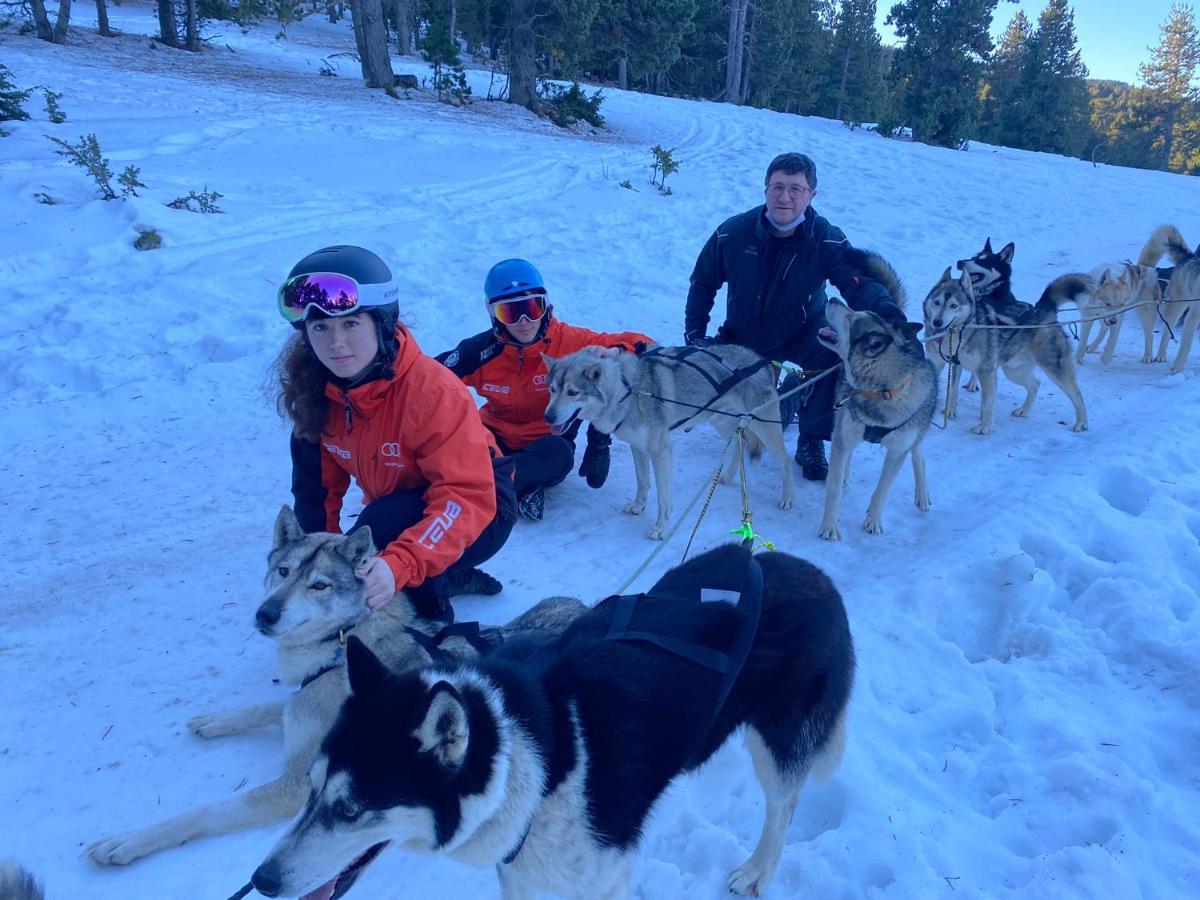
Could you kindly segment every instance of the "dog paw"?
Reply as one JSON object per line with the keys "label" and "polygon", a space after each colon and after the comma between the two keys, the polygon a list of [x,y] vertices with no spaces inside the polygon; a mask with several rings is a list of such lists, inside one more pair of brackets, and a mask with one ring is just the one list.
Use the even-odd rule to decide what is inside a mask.
{"label": "dog paw", "polygon": [[1155,361],[1152,356],[1146,354],[1141,359],[1141,363],[1145,364],[1149,364]]}
{"label": "dog paw", "polygon": [[874,534],[882,534],[884,531],[881,520],[868,515],[863,524],[863,528],[867,533]]}
{"label": "dog paw", "polygon": [[197,715],[187,722],[187,727],[195,734],[201,737],[210,738],[228,735],[234,733],[235,729],[231,727],[226,716],[216,713]]}
{"label": "dog paw", "polygon": [[988,435],[991,431],[991,426],[980,423],[970,429],[970,432],[977,435]]}
{"label": "dog paw", "polygon": [[926,512],[930,510],[932,505],[928,495],[921,496],[920,494],[915,497],[915,504],[918,509],[923,512]]}
{"label": "dog paw", "polygon": [[778,507],[782,510],[790,510],[793,506],[793,497],[786,497],[779,500]]}
{"label": "dog paw", "polygon": [[86,853],[96,864],[104,866],[119,865],[125,865],[145,855],[147,851],[142,849],[132,839],[133,833],[108,837],[97,841],[88,846]]}
{"label": "dog paw", "polygon": [[657,525],[648,530],[647,537],[652,540],[665,540],[666,527]]}
{"label": "dog paw", "polygon": [[974,378],[971,378],[967,383],[962,386],[963,390],[970,393],[976,393],[980,391],[980,386],[978,381]]}
{"label": "dog paw", "polygon": [[637,516],[641,515],[645,508],[645,501],[631,501],[622,508],[624,513]]}
{"label": "dog paw", "polygon": [[822,539],[832,541],[841,541],[839,525],[836,522],[827,524],[823,523],[818,533]]}
{"label": "dog paw", "polygon": [[762,870],[761,866],[753,857],[731,874],[728,883],[728,888],[731,893],[747,896],[757,897],[762,896],[768,885],[770,875]]}
{"label": "dog paw", "polygon": [[1076,433],[1082,432],[1088,430],[1088,424],[1085,422],[1077,422],[1072,426],[1072,431]]}
{"label": "dog paw", "polygon": [[1014,417],[1027,417],[1029,413],[1029,409],[1023,406],[1017,408],[1012,411],[1011,415]]}

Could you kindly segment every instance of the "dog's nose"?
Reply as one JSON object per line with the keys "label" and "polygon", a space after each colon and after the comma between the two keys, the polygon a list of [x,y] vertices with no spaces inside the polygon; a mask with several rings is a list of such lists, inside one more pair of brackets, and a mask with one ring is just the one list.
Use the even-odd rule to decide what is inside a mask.
{"label": "dog's nose", "polygon": [[281,877],[278,865],[272,860],[268,860],[258,867],[252,875],[251,883],[256,891],[263,896],[274,897],[279,895],[281,888]]}
{"label": "dog's nose", "polygon": [[943,323],[941,319],[934,319],[932,324],[935,329],[940,329]]}
{"label": "dog's nose", "polygon": [[256,612],[255,621],[256,626],[260,629],[268,628],[276,624],[279,620],[281,616],[282,608],[280,601],[272,599],[264,602]]}

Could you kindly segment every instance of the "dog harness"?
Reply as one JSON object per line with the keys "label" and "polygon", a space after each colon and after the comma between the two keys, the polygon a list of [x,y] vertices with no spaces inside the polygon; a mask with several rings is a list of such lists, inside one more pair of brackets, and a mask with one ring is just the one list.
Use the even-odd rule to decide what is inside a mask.
{"label": "dog harness", "polygon": [[[889,401],[899,396],[907,387],[911,380],[911,376],[907,376],[894,388],[879,390],[855,389],[835,405],[835,410],[840,409],[848,404],[851,398],[856,394],[871,400],[885,400]],[[907,424],[908,420],[890,428],[866,423],[860,418],[854,415],[852,406],[848,412],[864,426],[864,441],[875,444],[880,444],[887,435]]]}
{"label": "dog harness", "polygon": [[[674,399],[655,397],[661,401],[694,408],[695,412],[686,415],[669,426],[669,430],[675,430],[705,412],[716,402],[737,385],[756,374],[759,370],[770,364],[769,360],[762,358],[750,365],[738,368],[707,348],[694,346],[678,348],[655,347],[640,355],[642,359],[665,364],[677,363],[688,366],[701,374],[713,389],[714,396],[702,405],[698,406]],[[701,354],[715,361],[730,374],[721,379],[716,378],[709,370],[689,357]]]}

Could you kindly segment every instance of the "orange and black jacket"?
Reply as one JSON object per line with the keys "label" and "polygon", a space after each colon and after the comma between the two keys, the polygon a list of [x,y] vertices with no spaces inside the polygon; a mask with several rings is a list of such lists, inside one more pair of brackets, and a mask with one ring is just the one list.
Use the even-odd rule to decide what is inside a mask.
{"label": "orange and black jacket", "polygon": [[[497,493],[492,461],[504,463],[493,435],[482,425],[472,396],[450,372],[423,352],[403,325],[396,329],[398,348],[392,367],[394,377],[377,379],[347,390],[331,382],[326,389],[331,409],[319,445],[292,437],[293,485],[298,519],[305,530],[339,532],[343,499],[352,477],[362,491],[364,504],[400,490],[424,488],[425,517],[380,552],[391,569],[398,589],[417,585],[449,568],[480,535],[497,514]],[[511,480],[511,464],[498,469]]]}
{"label": "orange and black jacket", "polygon": [[651,343],[651,338],[636,332],[602,333],[566,324],[556,319],[548,311],[549,323],[538,341],[523,347],[499,339],[494,331],[487,331],[460,342],[456,348],[435,357],[486,400],[480,411],[483,423],[495,432],[509,450],[518,450],[551,432],[544,418],[549,399],[547,383],[547,367],[540,354],[561,357],[590,346],[617,347],[633,352],[638,342]]}

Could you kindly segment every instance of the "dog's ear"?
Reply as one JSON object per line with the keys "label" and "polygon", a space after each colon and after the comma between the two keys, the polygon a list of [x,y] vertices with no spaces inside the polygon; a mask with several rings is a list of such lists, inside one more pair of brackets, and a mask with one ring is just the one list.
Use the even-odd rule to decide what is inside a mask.
{"label": "dog's ear", "polygon": [[985,240],[985,244],[983,250],[983,252],[991,254],[993,252],[990,241],[990,235]]}
{"label": "dog's ear", "polygon": [[602,366],[597,364],[593,364],[585,368],[583,373],[586,378],[594,382],[600,382],[604,375],[604,370]]}
{"label": "dog's ear", "polygon": [[999,255],[1005,263],[1011,263],[1015,252],[1015,242],[1009,242],[1005,247],[1001,249]]}
{"label": "dog's ear", "polygon": [[944,282],[952,281],[952,270],[950,266],[947,266],[940,280]]}
{"label": "dog's ear", "polygon": [[390,671],[358,637],[352,635],[347,638],[346,649],[347,671],[351,695],[365,697],[375,692],[391,675]]}
{"label": "dog's ear", "polygon": [[440,681],[431,688],[429,707],[422,723],[413,733],[419,744],[422,752],[429,753],[442,765],[451,769],[459,769],[465,758],[469,741],[468,715],[463,699],[456,689],[446,681]]}
{"label": "dog's ear", "polygon": [[968,273],[964,272],[958,280],[959,285],[968,296],[974,298],[974,293],[972,283]]}
{"label": "dog's ear", "polygon": [[1112,280],[1110,271],[1106,269],[1101,275],[1098,283],[1102,286],[1108,284]]}
{"label": "dog's ear", "polygon": [[348,560],[356,571],[364,568],[375,554],[375,549],[371,532],[370,526],[364,526],[353,531],[342,543],[337,551]]}
{"label": "dog's ear", "polygon": [[304,536],[304,532],[295,514],[289,505],[284,504],[281,508],[274,525],[273,549],[277,549],[286,544],[298,540]]}
{"label": "dog's ear", "polygon": [[540,353],[541,357],[548,370],[558,359],[544,353]]}
{"label": "dog's ear", "polygon": [[922,323],[911,322],[907,322],[899,329],[905,338],[909,340],[913,339],[917,334],[924,327]]}

